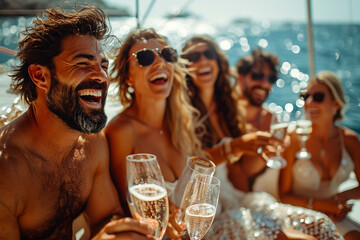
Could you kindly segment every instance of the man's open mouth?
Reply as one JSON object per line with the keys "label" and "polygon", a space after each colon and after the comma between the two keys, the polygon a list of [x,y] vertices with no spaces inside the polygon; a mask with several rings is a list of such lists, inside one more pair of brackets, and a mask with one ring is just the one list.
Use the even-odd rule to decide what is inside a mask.
{"label": "man's open mouth", "polygon": [[83,89],[78,92],[79,95],[81,100],[89,105],[93,106],[94,107],[98,107],[98,105],[101,106],[101,102],[102,96],[103,91],[98,89]]}

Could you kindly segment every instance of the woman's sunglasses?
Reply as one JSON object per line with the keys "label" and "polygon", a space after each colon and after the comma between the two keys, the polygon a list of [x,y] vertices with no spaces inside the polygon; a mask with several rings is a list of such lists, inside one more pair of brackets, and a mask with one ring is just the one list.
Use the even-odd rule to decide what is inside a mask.
{"label": "woman's sunglasses", "polygon": [[212,60],[216,58],[217,57],[216,53],[212,50],[209,49],[202,52],[197,52],[199,51],[189,53],[187,54],[182,55],[182,57],[193,63],[197,63],[200,59],[203,54],[207,59]]}
{"label": "woman's sunglasses", "polygon": [[[265,75],[262,73],[258,73],[252,72],[251,75],[252,80],[255,81],[259,81],[263,80],[263,79]],[[277,80],[277,76],[275,75],[268,75],[267,77],[267,81],[272,84],[274,84]]]}
{"label": "woman's sunglasses", "polygon": [[154,62],[155,58],[156,53],[168,62],[173,63],[177,61],[177,53],[175,49],[171,48],[165,48],[161,49],[161,50],[157,48],[153,50],[147,49],[145,48],[143,49],[131,54],[131,55],[136,57],[139,65],[142,67],[145,67],[150,65]]}
{"label": "woman's sunglasses", "polygon": [[311,96],[312,96],[312,98],[315,102],[319,103],[323,102],[323,101],[325,97],[325,93],[321,92],[316,92],[312,94],[306,93],[302,93],[300,94],[300,98],[305,101]]}

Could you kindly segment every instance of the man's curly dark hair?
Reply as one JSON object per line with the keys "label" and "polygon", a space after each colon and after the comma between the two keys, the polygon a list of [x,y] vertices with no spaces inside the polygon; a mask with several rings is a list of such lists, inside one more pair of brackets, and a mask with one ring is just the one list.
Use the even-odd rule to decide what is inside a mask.
{"label": "man's curly dark hair", "polygon": [[47,9],[44,15],[44,20],[39,14],[33,22],[33,26],[22,32],[23,38],[19,43],[19,51],[17,55],[20,61],[20,65],[13,68],[11,88],[16,93],[20,93],[22,98],[29,104],[37,98],[36,89],[35,85],[32,81],[28,73],[28,67],[32,64],[39,64],[47,67],[52,71],[54,66],[53,58],[59,55],[62,51],[62,40],[68,36],[75,35],[89,35],[94,37],[99,40],[105,39],[108,36],[109,28],[107,24],[107,18],[103,10],[95,6],[87,6],[73,13],[67,13],[64,9],[60,10],[52,8]]}

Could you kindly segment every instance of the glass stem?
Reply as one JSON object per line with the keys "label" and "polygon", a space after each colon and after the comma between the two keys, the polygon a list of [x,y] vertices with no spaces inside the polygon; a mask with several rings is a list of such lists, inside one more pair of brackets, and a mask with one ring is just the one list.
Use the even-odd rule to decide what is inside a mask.
{"label": "glass stem", "polygon": [[277,146],[276,155],[278,157],[280,157],[281,153],[281,146],[279,145]]}
{"label": "glass stem", "polygon": [[306,145],[306,140],[303,140],[302,138],[301,143],[301,152],[307,152]]}

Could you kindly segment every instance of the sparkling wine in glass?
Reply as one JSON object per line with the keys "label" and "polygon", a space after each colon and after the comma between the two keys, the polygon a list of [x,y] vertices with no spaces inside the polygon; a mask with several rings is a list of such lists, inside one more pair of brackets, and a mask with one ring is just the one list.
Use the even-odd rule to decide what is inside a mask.
{"label": "sparkling wine in glass", "polygon": [[188,234],[191,240],[199,240],[203,238],[206,234],[210,228],[215,218],[219,195],[220,187],[220,180],[214,177],[207,175],[199,174],[189,181],[191,183],[189,191],[187,193],[189,200],[189,204],[187,208],[186,207],[185,220]]}
{"label": "sparkling wine in glass", "polygon": [[298,151],[296,155],[297,159],[309,159],[312,155],[307,151],[306,146],[306,142],[309,138],[310,135],[312,131],[312,123],[310,119],[310,117],[307,111],[302,111],[296,122],[296,129],[295,131],[299,140],[301,144],[301,148],[299,152]]}
{"label": "sparkling wine in glass", "polygon": [[143,220],[153,224],[155,230],[153,235],[161,239],[164,235],[168,223],[169,213],[169,206],[167,192],[162,174],[155,155],[143,153],[145,154],[135,154],[126,156],[127,164],[127,170],[128,190],[130,197],[129,207],[131,208],[133,215],[138,215]]}
{"label": "sparkling wine in glass", "polygon": [[207,175],[211,176],[206,180],[210,181],[215,171],[216,166],[213,162],[208,159],[201,157],[195,156],[191,156],[187,158],[187,163],[180,176],[174,192],[172,198],[174,203],[179,207],[180,215],[177,219],[178,224],[182,224],[185,223],[185,211],[189,204],[189,192],[192,185],[191,181],[196,175],[201,174]]}
{"label": "sparkling wine in glass", "polygon": [[[270,128],[270,132],[273,136],[274,137],[282,141],[284,140],[287,133],[287,130],[291,119],[290,114],[285,111],[281,110],[280,112],[275,112],[272,117]],[[279,169],[284,168],[287,164],[286,160],[281,156],[281,148],[282,148],[280,144],[276,144],[276,155],[271,157],[267,160],[267,166],[271,168]]]}

